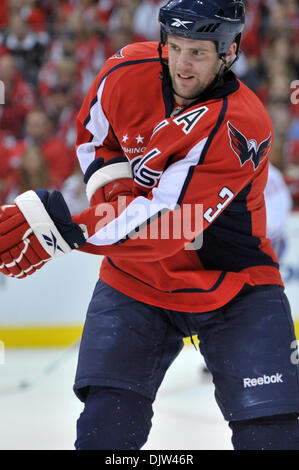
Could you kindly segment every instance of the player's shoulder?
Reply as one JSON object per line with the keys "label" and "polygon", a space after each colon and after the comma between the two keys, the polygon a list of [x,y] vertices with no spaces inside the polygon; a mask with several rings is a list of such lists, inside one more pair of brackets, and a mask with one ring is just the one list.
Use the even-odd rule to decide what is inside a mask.
{"label": "player's shoulder", "polygon": [[244,102],[246,111],[248,114],[251,110],[251,114],[255,115],[257,120],[261,119],[262,121],[266,116],[268,120],[268,114],[266,109],[264,105],[261,100],[253,90],[248,87],[245,83],[238,79],[239,87],[239,92],[237,95],[239,102],[239,107],[241,104],[241,102]]}
{"label": "player's shoulder", "polygon": [[253,139],[257,141],[263,140],[270,135],[272,140],[274,134],[273,125],[270,116],[261,100],[248,86],[238,79],[239,87],[236,92],[231,94],[229,98],[229,103],[226,115],[226,120],[228,121],[243,134],[247,136],[249,140]]}
{"label": "player's shoulder", "polygon": [[[148,76],[148,74],[156,68],[154,66],[156,62],[157,67],[160,67],[158,51],[158,42],[139,42],[130,44],[122,48],[109,58],[107,59],[103,68],[98,74],[96,78],[96,82],[100,83],[105,79],[109,77],[109,82],[113,84],[120,79],[124,80],[125,75],[129,81],[134,78],[132,74],[139,80],[140,76]],[[146,71],[143,70],[146,66]]]}
{"label": "player's shoulder", "polygon": [[118,62],[129,61],[149,60],[154,59],[158,59],[158,42],[153,42],[147,41],[149,42],[140,42],[132,43],[123,47],[123,48],[118,51],[107,60],[107,64]]}

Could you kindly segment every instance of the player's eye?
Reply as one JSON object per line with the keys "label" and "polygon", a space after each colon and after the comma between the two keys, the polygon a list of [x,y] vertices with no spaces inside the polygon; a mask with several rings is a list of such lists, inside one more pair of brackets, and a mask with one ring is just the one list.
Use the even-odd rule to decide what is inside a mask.
{"label": "player's eye", "polygon": [[178,46],[174,44],[170,44],[171,49],[175,51],[179,51],[179,47]]}

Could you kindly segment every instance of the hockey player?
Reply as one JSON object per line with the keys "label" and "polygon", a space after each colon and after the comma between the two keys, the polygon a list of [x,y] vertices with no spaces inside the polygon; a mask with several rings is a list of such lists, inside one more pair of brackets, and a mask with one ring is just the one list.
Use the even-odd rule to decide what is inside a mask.
{"label": "hockey player", "polygon": [[284,292],[277,259],[266,236],[265,202],[263,193],[267,178],[269,154],[274,137],[270,118],[256,96],[234,76],[230,68],[239,55],[245,15],[243,1],[209,0],[173,0],[160,9],[161,43],[130,44],[109,59],[88,93],[78,116],[77,154],[84,174],[90,208],[71,218],[60,192],[30,191],[17,197],[13,205],[1,207],[0,230],[1,270],[4,274],[21,278],[30,275],[51,259],[74,249],[105,256],[87,314],[80,350],[74,390],[85,405],[77,425],[76,449],[140,449],[146,441],[151,426],[152,404],[166,371],[183,346],[182,337],[197,334],[200,340],[200,349],[213,376],[216,400],[231,429],[234,449],[298,449],[299,429],[298,366],[291,361],[291,346],[295,338],[289,305]]}

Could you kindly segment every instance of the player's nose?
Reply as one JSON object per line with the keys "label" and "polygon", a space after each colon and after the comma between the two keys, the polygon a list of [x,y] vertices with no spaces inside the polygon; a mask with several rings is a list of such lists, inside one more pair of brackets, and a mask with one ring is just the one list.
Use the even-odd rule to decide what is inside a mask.
{"label": "player's nose", "polygon": [[182,73],[186,72],[190,72],[192,67],[192,63],[191,62],[190,57],[186,52],[182,51],[178,54],[178,55],[176,63],[177,71]]}

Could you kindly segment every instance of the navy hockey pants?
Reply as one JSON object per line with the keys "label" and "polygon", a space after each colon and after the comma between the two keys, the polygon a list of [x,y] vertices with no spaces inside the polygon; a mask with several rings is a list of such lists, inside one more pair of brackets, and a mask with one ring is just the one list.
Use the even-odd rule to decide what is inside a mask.
{"label": "navy hockey pants", "polygon": [[[205,313],[185,313],[149,306],[133,299],[98,281],[87,314],[80,349],[74,391],[81,400],[85,402],[85,407],[78,421],[78,432],[76,447],[86,449],[139,449],[146,441],[150,428],[152,413],[152,405],[159,387],[168,368],[183,346],[182,338],[196,333],[200,340],[200,350],[213,377],[216,399],[225,419],[231,423],[235,448],[242,448],[242,435],[248,437],[259,418],[290,415],[290,419],[282,420],[288,433],[293,435],[293,440],[288,443],[290,447],[298,444],[299,429],[295,414],[299,412],[299,381],[295,334],[287,300],[280,286],[260,286],[256,288],[245,287],[230,303],[220,309]],[[277,425],[272,426],[274,436],[278,434]],[[270,425],[272,418],[266,426],[269,431]],[[261,440],[266,433],[260,432]],[[242,423],[249,423],[245,429]],[[257,447],[263,442],[255,442]]]}

